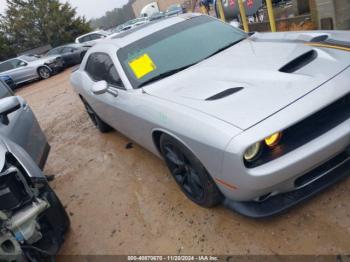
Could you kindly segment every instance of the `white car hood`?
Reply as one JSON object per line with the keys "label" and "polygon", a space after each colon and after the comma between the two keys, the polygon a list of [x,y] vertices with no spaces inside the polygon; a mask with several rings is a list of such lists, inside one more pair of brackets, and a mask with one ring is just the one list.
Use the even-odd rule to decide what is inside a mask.
{"label": "white car hood", "polygon": [[[350,53],[333,49],[322,49],[309,46],[302,42],[280,39],[278,41],[270,40],[264,35],[264,39],[257,37],[259,41],[248,39],[198,64],[176,74],[144,87],[144,91],[148,94],[192,108],[232,124],[244,130],[259,122],[304,96],[339,73],[350,65]],[[282,72],[278,70],[291,61],[314,49],[317,53],[317,58],[295,72],[289,73]],[[243,88],[235,93],[220,99],[209,101],[205,100],[225,90],[239,87]]]}

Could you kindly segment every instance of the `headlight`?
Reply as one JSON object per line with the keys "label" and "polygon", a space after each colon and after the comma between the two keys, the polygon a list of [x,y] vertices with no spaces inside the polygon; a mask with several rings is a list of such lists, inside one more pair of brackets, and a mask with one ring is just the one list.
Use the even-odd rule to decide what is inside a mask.
{"label": "headlight", "polygon": [[261,144],[259,141],[251,146],[245,151],[244,158],[246,161],[250,162],[254,160],[258,157],[260,152],[261,152]]}
{"label": "headlight", "polygon": [[281,132],[277,132],[268,137],[264,140],[266,145],[270,148],[274,147],[275,146],[280,142],[282,135],[282,133]]}
{"label": "headlight", "polygon": [[275,146],[277,146],[280,141],[282,137],[282,132],[277,132],[267,137],[263,140],[254,144],[247,148],[243,156],[245,161],[249,162],[253,162],[262,155],[263,150],[264,152],[264,147],[268,147],[267,148],[272,150]]}

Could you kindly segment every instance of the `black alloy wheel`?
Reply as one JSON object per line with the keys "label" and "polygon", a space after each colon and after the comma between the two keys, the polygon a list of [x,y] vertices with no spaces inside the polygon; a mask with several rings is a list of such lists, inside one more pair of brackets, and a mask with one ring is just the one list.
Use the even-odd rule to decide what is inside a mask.
{"label": "black alloy wheel", "polygon": [[160,144],[161,152],[172,175],[177,183],[188,198],[200,206],[211,207],[219,204],[222,200],[222,195],[214,182],[198,159],[182,144],[170,136],[162,134]]}

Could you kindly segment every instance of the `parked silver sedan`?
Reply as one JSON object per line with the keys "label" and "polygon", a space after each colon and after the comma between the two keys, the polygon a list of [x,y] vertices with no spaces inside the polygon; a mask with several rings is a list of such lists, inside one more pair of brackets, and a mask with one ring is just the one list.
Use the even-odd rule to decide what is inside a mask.
{"label": "parked silver sedan", "polygon": [[350,33],[340,31],[318,32],[248,34],[216,19],[201,15],[187,14],[151,23],[141,29],[123,33],[90,49],[86,55],[79,69],[72,74],[71,83],[83,102],[90,117],[99,130],[104,132],[114,128],[157,155],[163,158],[179,186],[189,199],[202,206],[209,207],[223,202],[229,208],[250,217],[262,217],[276,214],[314,195],[325,188],[350,174]]}
{"label": "parked silver sedan", "polygon": [[34,56],[21,56],[16,58],[10,59],[0,63],[0,76],[5,75],[11,77],[16,85],[39,78],[43,79],[47,79],[53,74],[63,69],[63,59],[59,56],[52,56],[39,58]]}

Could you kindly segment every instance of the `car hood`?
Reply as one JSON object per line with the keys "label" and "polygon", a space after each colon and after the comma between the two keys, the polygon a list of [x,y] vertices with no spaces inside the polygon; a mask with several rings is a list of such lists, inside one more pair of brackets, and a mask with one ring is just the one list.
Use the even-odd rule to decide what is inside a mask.
{"label": "car hood", "polygon": [[51,56],[45,56],[37,59],[37,60],[29,62],[28,63],[33,66],[46,64],[47,63],[51,63],[56,59],[61,56],[57,55],[53,55]]}
{"label": "car hood", "polygon": [[[257,34],[214,56],[176,74],[144,87],[144,91],[148,94],[192,108],[227,122],[241,129],[245,130],[306,95],[348,67],[350,63],[350,52],[327,48],[319,48],[308,45],[309,41],[326,33],[334,39],[349,40],[340,33],[308,32],[310,33],[293,33]],[[281,68],[296,60],[299,64],[298,58],[311,53],[313,57],[309,62],[292,72],[281,72]]]}

